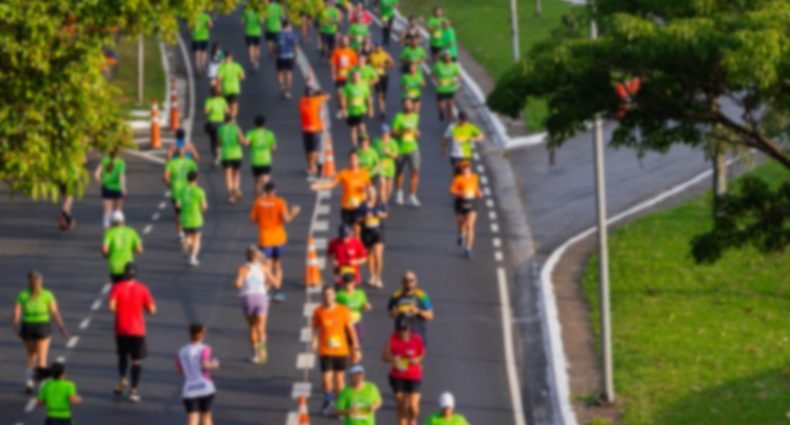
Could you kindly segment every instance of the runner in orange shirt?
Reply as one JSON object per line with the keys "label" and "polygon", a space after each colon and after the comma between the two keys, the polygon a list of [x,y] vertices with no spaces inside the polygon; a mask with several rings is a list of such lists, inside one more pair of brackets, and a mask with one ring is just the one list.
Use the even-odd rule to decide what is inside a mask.
{"label": "runner in orange shirt", "polygon": [[[339,39],[339,45],[333,52],[330,61],[332,79],[334,82],[338,101],[342,96],[350,71],[353,67],[357,65],[357,53],[353,49],[349,47],[349,37],[343,34]],[[343,119],[342,109],[338,107],[337,119]]]}
{"label": "runner in orange shirt", "polygon": [[328,285],[322,288],[322,304],[315,309],[312,319],[313,335],[312,346],[314,351],[318,351],[322,376],[322,388],[324,392],[324,400],[321,412],[326,416],[331,416],[335,413],[333,403],[336,396],[345,386],[344,373],[348,365],[349,355],[352,364],[358,363],[361,359],[360,345],[351,318],[351,314],[347,307],[337,304],[335,300],[336,294],[334,286]]}
{"label": "runner in orange shirt", "polygon": [[275,279],[273,299],[277,302],[283,301],[286,297],[281,290],[282,280],[282,271],[281,258],[287,239],[285,225],[293,220],[299,213],[301,209],[297,204],[289,209],[286,201],[282,198],[276,196],[276,187],[271,181],[266,184],[262,195],[256,199],[250,212],[250,221],[258,224],[259,230],[258,246],[266,258]]}
{"label": "runner in orange shirt", "polygon": [[351,150],[348,155],[349,163],[349,167],[342,170],[331,180],[318,181],[312,184],[312,189],[317,191],[322,190],[330,190],[340,184],[342,188],[341,203],[341,219],[342,223],[353,227],[356,235],[360,236],[359,220],[359,208],[365,200],[367,187],[371,184],[371,180],[366,170],[360,167],[358,154],[356,150]]}
{"label": "runner in orange shirt", "polygon": [[321,110],[323,106],[330,98],[329,94],[309,86],[305,88],[304,96],[300,100],[299,105],[304,149],[307,166],[307,172],[308,180],[313,180],[317,178],[318,172],[317,162],[319,149],[321,144],[321,136],[324,128],[321,116]]}
{"label": "runner in orange shirt", "polygon": [[468,258],[472,258],[472,250],[474,239],[475,224],[477,216],[476,209],[476,200],[481,197],[478,175],[471,171],[471,161],[464,160],[458,163],[459,172],[454,178],[450,187],[450,193],[455,199],[455,211],[459,234],[457,243],[464,248],[464,255]]}

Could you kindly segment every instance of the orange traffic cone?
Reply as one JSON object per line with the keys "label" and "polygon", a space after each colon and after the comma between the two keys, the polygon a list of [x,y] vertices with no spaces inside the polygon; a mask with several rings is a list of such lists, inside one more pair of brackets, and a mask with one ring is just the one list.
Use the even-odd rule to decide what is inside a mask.
{"label": "orange traffic cone", "polygon": [[159,111],[157,102],[154,98],[152,105],[151,114],[151,128],[150,126],[151,149],[157,149],[161,148],[161,139],[159,119]]}
{"label": "orange traffic cone", "polygon": [[307,242],[306,269],[305,267],[305,278],[304,282],[306,286],[312,286],[321,285],[321,273],[318,264],[316,249],[313,237],[309,235]]}
{"label": "orange traffic cone", "polygon": [[178,102],[178,98],[175,78],[171,78],[171,82],[170,87],[171,87],[170,98],[170,130],[173,131],[180,129],[180,118]]}
{"label": "orange traffic cone", "polygon": [[309,425],[310,423],[309,413],[306,400],[306,397],[302,395],[298,397],[298,409],[297,420],[298,418],[297,425]]}
{"label": "orange traffic cone", "polygon": [[335,167],[334,156],[332,146],[332,141],[331,136],[327,135],[325,141],[325,145],[323,162],[322,167],[322,177],[331,177],[335,175],[336,171]]}

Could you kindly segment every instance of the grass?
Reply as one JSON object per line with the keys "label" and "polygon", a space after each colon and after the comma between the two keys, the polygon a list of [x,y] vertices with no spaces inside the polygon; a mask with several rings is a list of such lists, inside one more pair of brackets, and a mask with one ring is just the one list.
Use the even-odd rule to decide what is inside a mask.
{"label": "grass", "polygon": [[[405,15],[418,15],[426,18],[431,15],[434,6],[442,6],[456,30],[460,43],[486,70],[495,81],[513,64],[510,24],[510,13],[507,1],[477,0],[436,0],[427,2],[423,0],[401,0],[400,10]],[[553,30],[560,25],[562,16],[568,13],[574,6],[562,0],[542,0],[542,16],[536,17],[534,13],[534,0],[518,0],[519,26],[519,41],[522,52],[528,52],[533,45],[550,37]],[[547,113],[546,103],[541,101],[529,102],[525,110],[525,123],[529,130],[541,130]]]}
{"label": "grass", "polygon": [[143,93],[143,104],[137,104],[137,39],[123,38],[117,46],[118,60],[118,66],[117,73],[111,82],[121,90],[119,101],[123,111],[127,112],[133,109],[150,109],[152,99],[156,99],[159,103],[160,107],[165,99],[165,91],[166,77],[162,63],[162,58],[158,40],[154,37],[144,38],[144,70]]}
{"label": "grass", "polygon": [[[751,248],[729,252],[715,265],[696,265],[690,255],[690,239],[711,227],[710,195],[706,195],[672,209],[647,216],[616,230],[610,239],[611,291],[615,378],[623,424],[712,425],[746,424],[773,425],[788,424],[790,381],[790,262],[787,254],[764,255]],[[593,326],[598,334],[597,257],[593,254],[584,271],[582,284],[592,309]],[[754,174],[774,184],[790,179],[790,172],[774,163],[755,169]]]}

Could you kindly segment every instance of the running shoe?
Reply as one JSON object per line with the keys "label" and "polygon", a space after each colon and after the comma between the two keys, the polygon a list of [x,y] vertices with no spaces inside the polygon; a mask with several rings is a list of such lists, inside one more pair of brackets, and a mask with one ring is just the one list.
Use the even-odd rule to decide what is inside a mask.
{"label": "running shoe", "polygon": [[404,203],[404,195],[402,191],[398,191],[396,194],[396,198],[395,203],[398,205],[403,205]]}
{"label": "running shoe", "polygon": [[457,238],[457,245],[460,247],[464,245],[465,239],[463,235],[459,235]]}
{"label": "running shoe", "polygon": [[128,400],[133,403],[137,403],[141,401],[141,398],[137,390],[135,389],[134,389],[129,392]]}
{"label": "running shoe", "polygon": [[34,393],[35,384],[34,380],[30,379],[29,378],[26,382],[26,386],[25,393],[29,395]]}
{"label": "running shoe", "polygon": [[470,259],[473,257],[472,250],[469,248],[464,248],[464,256],[469,259]]}
{"label": "running shoe", "polygon": [[113,393],[117,396],[119,396],[123,394],[123,393],[126,389],[128,385],[128,383],[125,379],[121,379],[118,383],[113,390]]}
{"label": "running shoe", "polygon": [[325,400],[322,405],[321,414],[326,417],[334,417],[335,415],[334,403],[332,401],[326,400]]}
{"label": "running shoe", "polygon": [[412,206],[416,207],[420,207],[421,205],[421,204],[416,196],[417,195],[412,194],[409,198],[409,204]]}
{"label": "running shoe", "polygon": [[198,259],[193,257],[194,258],[190,258],[189,263],[190,266],[194,267],[198,267],[200,264],[199,260]]}
{"label": "running shoe", "polygon": [[286,296],[284,292],[280,290],[274,292],[273,297],[274,302],[279,303],[280,303],[286,300]]}

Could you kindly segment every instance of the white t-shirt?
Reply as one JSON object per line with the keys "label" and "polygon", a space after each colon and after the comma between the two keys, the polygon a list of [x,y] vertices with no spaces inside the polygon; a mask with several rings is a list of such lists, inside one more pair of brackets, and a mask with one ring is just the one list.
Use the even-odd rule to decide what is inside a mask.
{"label": "white t-shirt", "polygon": [[181,371],[184,377],[184,383],[182,389],[182,398],[189,399],[203,397],[214,394],[216,389],[208,371],[204,370],[202,365],[204,361],[211,360],[211,347],[202,343],[189,343],[181,348],[178,353],[178,367]]}

